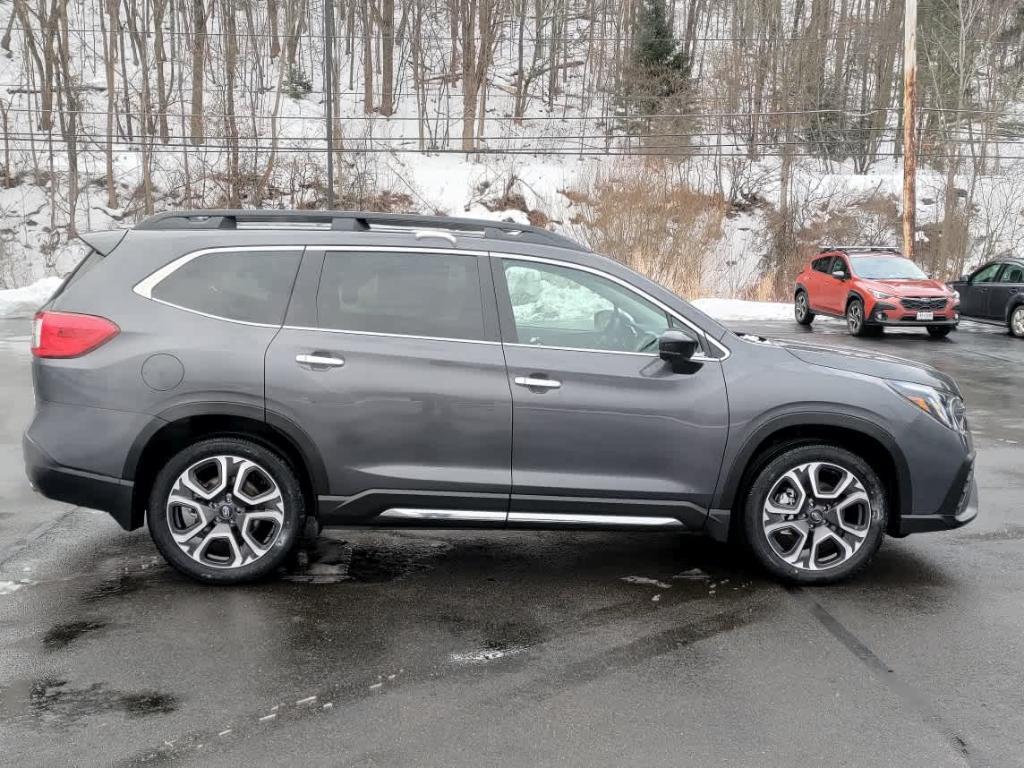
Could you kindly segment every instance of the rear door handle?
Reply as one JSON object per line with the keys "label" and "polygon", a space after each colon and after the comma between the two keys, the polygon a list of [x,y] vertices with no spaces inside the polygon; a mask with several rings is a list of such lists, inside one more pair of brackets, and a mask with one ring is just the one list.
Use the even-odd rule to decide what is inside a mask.
{"label": "rear door handle", "polygon": [[331,356],[316,354],[298,354],[295,359],[298,364],[314,367],[334,368],[344,366],[344,359]]}
{"label": "rear door handle", "polygon": [[519,376],[514,378],[514,383],[519,386],[530,388],[545,389],[557,389],[561,387],[561,382],[557,380],[542,377],[534,375],[535,376]]}

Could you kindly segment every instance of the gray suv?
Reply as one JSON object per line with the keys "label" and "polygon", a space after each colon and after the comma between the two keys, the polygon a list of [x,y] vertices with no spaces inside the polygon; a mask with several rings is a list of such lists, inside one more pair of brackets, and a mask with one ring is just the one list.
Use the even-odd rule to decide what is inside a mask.
{"label": "gray suv", "polygon": [[455,528],[703,531],[718,540],[741,539],[770,574],[798,583],[828,583],[866,567],[884,537],[959,527],[977,515],[972,445],[957,384],[945,374],[898,359],[735,334],[652,281],[557,234],[526,226],[477,220],[364,213],[218,210],[162,213],[129,230],[85,234],[91,252],[36,318],[33,345],[37,413],[23,440],[28,474],[35,487],[50,498],[107,511],[127,531],[147,524],[158,550],[180,572],[209,583],[239,583],[272,574],[283,565],[303,534],[324,525]]}

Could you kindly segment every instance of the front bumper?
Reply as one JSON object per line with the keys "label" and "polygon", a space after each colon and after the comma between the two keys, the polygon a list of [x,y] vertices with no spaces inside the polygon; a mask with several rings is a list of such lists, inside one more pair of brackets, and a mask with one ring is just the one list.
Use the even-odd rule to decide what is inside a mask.
{"label": "front bumper", "polygon": [[934,514],[914,515],[903,515],[899,522],[898,531],[894,534],[901,537],[915,533],[919,533],[949,530],[961,527],[969,523],[977,517],[979,509],[978,491],[974,471],[974,454],[972,453],[959,471],[938,512]]}
{"label": "front bumper", "polygon": [[956,327],[960,319],[958,306],[936,310],[934,310],[934,320],[917,320],[917,311],[907,310],[902,307],[889,303],[878,302],[872,308],[871,312],[865,319],[865,324],[874,326],[895,327]]}
{"label": "front bumper", "polygon": [[23,451],[27,476],[33,487],[43,495],[54,500],[108,512],[124,530],[131,530],[133,526],[132,513],[133,482],[66,467],[57,463],[26,434],[23,438]]}

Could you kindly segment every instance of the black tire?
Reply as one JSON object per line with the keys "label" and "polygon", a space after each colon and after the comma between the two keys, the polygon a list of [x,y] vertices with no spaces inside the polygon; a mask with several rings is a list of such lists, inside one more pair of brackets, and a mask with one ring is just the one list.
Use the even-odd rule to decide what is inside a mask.
{"label": "black tire", "polygon": [[1024,304],[1020,304],[1011,311],[1007,320],[1008,330],[1011,335],[1017,338],[1024,338]]}
{"label": "black tire", "polygon": [[947,337],[954,328],[951,326],[928,326],[927,331],[930,337],[940,339]]}
{"label": "black tire", "polygon": [[865,322],[863,301],[857,297],[848,302],[846,313],[847,326],[849,332],[852,336],[861,337],[869,335],[871,327]]}
{"label": "black tire", "polygon": [[801,325],[808,326],[812,324],[815,318],[814,312],[810,310],[808,297],[805,291],[801,290],[796,293],[794,300],[794,314],[796,322]]}
{"label": "black tire", "polygon": [[[851,577],[865,569],[880,547],[886,531],[887,509],[885,492],[877,474],[862,458],[836,444],[816,443],[790,448],[774,458],[758,472],[749,491],[743,510],[743,528],[744,540],[758,562],[774,577],[793,584],[818,585],[834,583]],[[863,536],[855,536],[836,527],[833,511],[820,516],[823,523],[813,524],[809,517],[817,508],[807,494],[802,507],[795,507],[794,519],[803,513],[806,519],[793,521],[809,529],[801,542],[794,530],[794,552],[788,553],[791,558],[796,557],[795,563],[787,562],[769,539],[766,525],[780,518],[765,510],[768,494],[786,483],[785,476],[793,469],[798,477],[802,468],[817,463],[825,463],[824,473],[832,472],[835,466],[853,475],[856,482],[851,481],[852,494],[862,490],[868,505],[860,505],[858,513],[862,516]],[[828,553],[830,546],[841,558],[830,565],[826,556],[820,563],[813,563],[819,570],[809,567],[814,556],[823,546]],[[816,527],[822,527],[822,542],[817,549],[809,547]],[[853,551],[843,559],[842,550],[833,540],[838,537],[847,541]]]}
{"label": "black tire", "polygon": [[[188,577],[208,584],[229,585],[255,581],[269,576],[285,563],[299,541],[305,526],[305,505],[300,483],[288,462],[264,446],[241,438],[217,437],[196,442],[176,454],[157,475],[150,493],[147,517],[148,526],[155,545],[169,564]],[[210,565],[199,561],[181,548],[174,538],[171,519],[181,514],[180,509],[188,510],[188,506],[168,509],[168,500],[175,485],[182,494],[182,474],[198,465],[203,466],[204,459],[210,466],[243,467],[246,460],[253,463],[260,472],[260,478],[267,477],[271,481],[269,493],[274,493],[274,514],[280,514],[281,522],[251,522],[246,531],[252,542],[259,536],[257,530],[267,531],[262,554],[257,555],[242,536],[236,518],[226,519],[215,517],[217,505],[224,506],[223,494],[214,496],[212,502],[205,503],[209,520],[204,527],[211,530],[222,523],[232,530],[233,547],[223,535],[219,540],[229,556],[241,564]],[[232,457],[241,461],[226,460],[221,466],[214,457]],[[236,489],[225,477],[224,493]],[[237,470],[244,484],[249,476],[244,469]],[[197,526],[200,518],[197,514],[189,512]],[[192,530],[191,524],[183,524],[183,532]],[[235,502],[235,508],[241,511],[246,505]],[[215,548],[211,543],[201,555]],[[201,498],[188,491],[196,502]],[[226,501],[231,506],[230,494]]]}

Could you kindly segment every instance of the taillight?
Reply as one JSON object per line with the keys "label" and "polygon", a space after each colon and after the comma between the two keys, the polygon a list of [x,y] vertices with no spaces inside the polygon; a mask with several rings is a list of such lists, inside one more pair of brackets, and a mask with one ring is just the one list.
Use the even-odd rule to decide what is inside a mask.
{"label": "taillight", "polygon": [[34,356],[42,358],[69,358],[81,356],[93,350],[118,334],[120,329],[116,324],[102,317],[83,314],[47,311],[42,311],[36,314],[34,321],[32,351]]}

